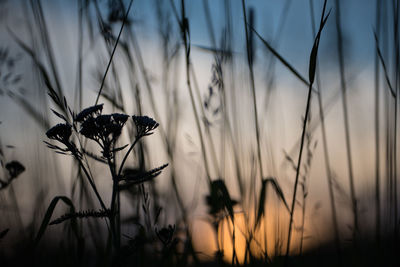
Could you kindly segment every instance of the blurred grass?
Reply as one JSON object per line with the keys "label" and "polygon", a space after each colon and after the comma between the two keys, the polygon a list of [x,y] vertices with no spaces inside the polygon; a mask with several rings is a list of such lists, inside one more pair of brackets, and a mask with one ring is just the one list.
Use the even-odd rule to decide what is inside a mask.
{"label": "blurred grass", "polygon": [[[62,266],[80,265],[157,266],[267,265],[276,266],[331,266],[393,264],[398,247],[397,124],[399,56],[398,2],[376,1],[376,19],[371,35],[375,34],[374,67],[374,122],[375,142],[374,199],[361,200],[363,178],[356,175],[351,139],[353,127],[350,114],[353,98],[347,97],[354,74],[345,58],[347,46],[342,33],[348,26],[343,23],[343,1],[328,2],[327,10],[332,13],[328,20],[322,3],[309,1],[312,36],[309,49],[305,53],[310,55],[308,80],[280,50],[282,37],[289,18],[292,1],[285,1],[277,29],[272,38],[266,38],[257,25],[262,10],[244,0],[239,4],[227,0],[218,4],[204,0],[200,11],[205,23],[204,31],[209,37],[209,45],[199,45],[193,42],[195,18],[190,1],[152,1],[149,5],[155,19],[157,37],[151,37],[152,46],[144,47],[140,33],[147,30],[146,23],[135,18],[142,6],[134,1],[110,0],[78,0],[74,2],[75,42],[71,55],[55,45],[54,28],[47,12],[62,12],[42,4],[42,0],[33,0],[20,4],[25,14],[25,26],[29,35],[20,34],[17,27],[7,24],[8,37],[31,64],[35,82],[29,83],[29,90],[36,92],[40,102],[17,91],[13,85],[1,88],[31,120],[45,132],[55,119],[46,112],[53,108],[58,116],[73,124],[74,115],[93,103],[105,103],[106,111],[152,116],[160,125],[151,141],[138,141],[130,156],[107,159],[113,179],[106,176],[106,166],[99,159],[97,148],[79,136],[72,139],[82,147],[83,155],[61,163],[60,158],[49,153],[51,160],[30,159],[43,175],[35,184],[38,194],[22,206],[14,190],[18,182],[35,176],[29,170],[0,190],[2,210],[12,211],[15,216],[0,223],[0,262],[10,266],[32,263],[36,265],[56,264]],[[308,95],[299,90],[305,111],[295,111],[303,126],[290,125],[298,137],[291,151],[282,156],[286,170],[278,171],[274,151],[281,148],[270,132],[268,114],[273,111],[273,92],[277,90],[280,76],[275,74],[277,62],[298,82],[298,87],[308,87]],[[341,183],[346,179],[335,175],[334,170],[346,167],[333,165],[328,144],[332,135],[327,127],[327,114],[341,96],[345,145],[339,144],[347,160],[349,187]],[[333,234],[320,240],[313,216],[318,212],[318,203],[310,203],[308,196],[314,182],[312,161],[323,158],[326,177],[317,177],[328,182],[329,204],[322,209],[332,217],[326,220],[325,235]],[[324,83],[322,73],[331,72],[320,65],[324,58],[317,55],[320,39],[334,38],[337,51],[339,88],[324,99],[322,89],[332,85]],[[158,177],[119,193],[116,182],[123,170],[116,172],[116,162],[126,163],[136,175],[152,168],[160,159],[168,161],[169,167]],[[203,206],[201,218],[212,226],[208,233],[214,241],[215,250],[208,257],[196,248],[195,232],[196,206]],[[71,207],[70,212],[89,210],[79,216],[89,218],[48,227],[50,221],[63,213],[55,208],[58,199]],[[110,220],[92,218],[98,204],[96,199],[111,203]],[[128,124],[121,138],[121,145],[136,143],[134,127]],[[371,209],[373,228],[363,227],[361,206],[372,205]],[[184,135],[190,132],[196,155],[195,160],[187,156]],[[67,57],[77,59],[72,69],[76,73],[71,81],[62,62]],[[205,77],[198,55],[210,58],[209,79]],[[8,176],[5,163],[12,159],[2,148],[2,181]],[[70,186],[61,181],[56,188],[49,186],[47,180],[54,179],[63,181],[72,175]],[[336,36],[325,36],[331,32],[323,30],[324,24],[336,26]],[[322,157],[315,149],[318,137],[322,138]],[[257,45],[268,50],[266,59],[261,58]],[[342,209],[353,216],[353,222],[349,225]],[[94,84],[87,83],[94,68],[96,73]],[[222,7],[222,18],[215,17],[217,6]],[[322,16],[318,32],[315,19],[321,12]],[[240,29],[232,26],[234,20],[243,23]],[[264,82],[259,78],[266,70],[268,79]],[[31,218],[22,215],[24,209],[30,210]],[[188,193],[188,184],[195,187],[193,193]],[[291,108],[285,104],[275,112]],[[153,60],[160,69],[151,69]],[[315,246],[306,245],[313,237]],[[296,179],[285,179],[287,172]],[[321,136],[314,132],[321,126]],[[237,221],[237,215],[243,216],[243,220]],[[346,227],[352,232],[351,238],[347,233]],[[28,256],[19,259],[20,252]],[[102,211],[108,210],[103,202]],[[50,205],[50,212],[43,212]],[[5,131],[13,131],[4,125]]]}

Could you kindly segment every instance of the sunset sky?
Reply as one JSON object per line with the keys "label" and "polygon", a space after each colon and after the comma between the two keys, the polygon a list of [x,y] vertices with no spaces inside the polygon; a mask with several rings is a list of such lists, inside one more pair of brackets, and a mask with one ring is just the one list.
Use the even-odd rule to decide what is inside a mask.
{"label": "sunset sky", "polygon": [[[366,233],[374,226],[374,207],[375,151],[374,114],[375,0],[347,0],[342,2],[342,24],[349,109],[350,133],[356,192],[360,205],[359,209],[363,224],[362,231]],[[287,160],[286,155],[297,161],[302,126],[308,88],[278,60],[272,69],[269,65],[272,55],[255,35],[255,82],[260,128],[264,175],[276,177],[288,201],[291,202],[295,172]],[[46,140],[45,133],[17,101],[5,93],[0,96],[0,128],[1,144],[16,147],[4,149],[7,157],[18,159],[26,165],[27,172],[15,183],[16,194],[20,196],[19,205],[26,226],[32,216],[31,205],[41,191],[34,186],[41,182],[48,191],[44,197],[47,201],[56,195],[70,192],[74,171],[71,160],[62,155],[56,155],[42,143]],[[184,57],[182,50],[168,75],[171,88],[175,86],[179,111],[175,157],[178,186],[190,212],[193,237],[199,249],[207,255],[212,255],[215,248],[215,242],[211,227],[207,222],[207,208],[204,200],[208,190],[198,133],[186,84]],[[318,56],[322,99],[325,110],[328,145],[332,168],[338,187],[336,194],[342,240],[352,235],[348,225],[352,223],[340,82],[337,48],[334,1],[329,0],[327,8],[331,13],[323,32]],[[309,0],[250,0],[246,2],[246,9],[253,9],[255,17],[254,28],[266,40],[307,80],[310,52],[314,41],[311,25]],[[236,106],[229,103],[227,107],[230,120],[236,122],[240,164],[246,174],[252,173],[256,163],[253,107],[249,83],[249,72],[246,60],[246,45],[241,0],[232,0],[231,6],[233,36],[232,45],[235,75],[225,84],[229,98],[234,87],[236,91]],[[16,87],[0,84],[1,89],[11,91],[28,99],[44,118],[48,116],[52,125],[60,121],[50,111],[44,99],[45,88],[39,86],[32,62],[10,35],[10,31],[26,43],[32,45],[28,27],[32,18],[24,15],[25,1],[0,1],[0,48],[8,47],[11,55],[18,58],[14,71],[23,77]],[[163,86],[163,53],[155,4],[170,10],[169,22],[173,27],[172,42],[181,44],[178,26],[168,1],[135,1],[129,16],[133,32],[141,51],[144,64],[154,90],[162,126],[168,127],[168,115],[164,112],[168,107]],[[313,93],[310,129],[312,129],[312,160],[307,182],[308,190],[305,233],[309,238],[304,241],[304,249],[332,239],[329,199],[316,94]],[[42,1],[46,21],[68,103],[78,112],[74,97],[77,75],[77,33],[78,26],[76,1]],[[213,54],[203,49],[212,47],[202,1],[185,1],[190,30],[191,60],[203,101],[208,95],[212,77]],[[93,105],[99,86],[96,75],[105,71],[109,56],[96,24],[93,44],[89,39],[88,27],[84,30],[83,53],[83,108]],[[233,151],[226,136],[222,136],[224,125],[220,113],[214,116],[209,113],[219,164],[225,162],[223,169],[232,198],[239,199],[239,191],[235,178]],[[114,60],[124,96],[122,101],[131,115],[137,111],[131,80],[134,76],[124,68],[126,61],[122,50],[117,49]],[[270,189],[266,229],[271,253],[278,224],[286,231],[289,213],[277,202]],[[156,167],[169,160],[159,131],[145,140],[149,148],[150,167]],[[208,1],[216,39],[220,45],[225,23],[225,1]],[[168,169],[157,178],[157,186],[166,197],[174,201],[169,175],[172,171]],[[381,78],[381,154],[384,155],[384,114],[386,89]],[[107,195],[112,180],[101,175],[104,170],[100,167],[93,171],[98,174],[99,191]],[[155,118],[147,91],[142,90],[142,113]],[[255,210],[254,204],[235,209],[238,219],[237,228],[244,227],[240,219],[244,209]],[[323,1],[313,1],[316,20],[318,24]],[[301,208],[297,205],[295,215],[295,228],[301,221]],[[107,112],[115,111],[107,100],[100,98]],[[211,176],[216,179],[218,172],[211,166]],[[112,28],[113,35],[118,35],[119,24]],[[382,28],[391,37],[391,27],[387,26]],[[166,221],[173,223],[174,218],[166,216]],[[46,55],[43,51],[40,58],[45,62]],[[381,166],[385,165],[385,158],[381,156]],[[210,166],[214,164],[208,151]],[[294,241],[293,250],[297,249],[298,243]],[[243,246],[244,240],[239,240],[238,246]],[[230,243],[228,235],[222,239]],[[231,256],[227,246],[227,260]],[[104,0],[99,8],[105,9]],[[142,78],[134,81],[143,84]],[[264,231],[264,221],[259,231]],[[127,38],[123,31],[121,39]]]}

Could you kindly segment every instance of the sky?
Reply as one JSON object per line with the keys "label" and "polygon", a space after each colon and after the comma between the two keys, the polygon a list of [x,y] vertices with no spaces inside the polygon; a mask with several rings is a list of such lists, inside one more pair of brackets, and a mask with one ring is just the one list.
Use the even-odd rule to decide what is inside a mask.
{"label": "sky", "polygon": [[[374,67],[375,45],[374,38],[376,0],[349,0],[341,2],[345,63],[349,89],[348,94],[352,144],[357,189],[367,206],[373,193],[374,135],[373,129],[374,101]],[[274,159],[276,168],[272,169],[266,162],[268,175],[278,176],[284,192],[289,195],[292,189],[294,173],[286,164],[284,152],[293,152],[292,157],[297,158],[297,148],[295,144],[300,135],[308,88],[291,74],[281,63],[277,62],[273,71],[275,86],[268,98],[266,96],[270,54],[255,36],[255,82],[261,125],[263,156],[269,160]],[[254,10],[255,19],[254,28],[266,40],[293,66],[304,76],[308,77],[309,55],[313,44],[309,0],[253,0],[246,2],[246,8]],[[344,190],[348,192],[347,168],[344,138],[343,118],[339,87],[340,83],[337,57],[335,15],[335,2],[329,0],[327,6],[331,13],[322,34],[319,56],[323,103],[327,104],[329,99],[334,99],[330,111],[326,114],[328,141],[334,171]],[[171,76],[177,76],[177,89],[180,106],[180,129],[178,135],[177,158],[185,167],[177,171],[182,178],[193,177],[193,179],[180,179],[179,184],[186,199],[196,196],[199,202],[203,200],[206,188],[196,192],[196,185],[205,183],[204,170],[201,164],[201,150],[185,82],[185,67],[181,56]],[[68,100],[73,103],[72,93],[76,85],[77,1],[59,1],[42,1],[43,8],[62,82],[66,89]],[[254,149],[254,122],[251,117],[253,107],[249,89],[249,76],[246,62],[244,28],[241,1],[232,0],[233,51],[236,59],[234,83],[239,101],[236,108],[240,114],[237,118],[243,140],[243,163],[246,169],[251,169],[252,155],[246,145]],[[159,24],[155,10],[156,3],[170,9],[168,1],[143,1],[135,0],[129,17],[133,22],[132,27],[142,51],[145,66],[154,86],[160,111],[167,108],[162,98],[162,49],[158,32]],[[0,133],[3,143],[15,145],[17,149],[7,152],[10,156],[23,158],[33,170],[36,163],[31,157],[38,150],[43,157],[42,165],[50,157],[41,141],[47,139],[16,102],[5,95],[0,97]],[[201,96],[206,98],[212,75],[213,56],[198,47],[212,47],[202,1],[186,1],[186,12],[189,19],[191,49],[191,62],[196,72]],[[20,1],[2,1],[0,7],[0,46],[7,46],[14,55],[24,54],[9,34],[7,27],[25,42],[29,43],[27,27],[31,18],[26,18]],[[93,44],[85,37],[83,44],[85,74],[83,80],[85,89],[84,106],[91,105],[99,85],[94,78],[95,71],[104,72],[108,57],[99,32],[95,32]],[[310,175],[310,207],[322,202],[324,207],[328,207],[327,185],[325,174],[320,128],[314,132],[314,139],[318,144],[315,150]],[[35,81],[34,68],[25,54],[20,61],[16,71],[25,75],[19,86],[25,88],[27,97],[37,104],[37,108],[43,108],[43,90],[32,85]],[[217,44],[221,38],[225,23],[224,0],[208,1]],[[123,100],[130,110],[135,110],[134,103],[129,97],[133,95],[128,85],[131,74],[123,70],[119,73],[126,96]],[[345,195],[343,202],[343,225],[351,221]],[[206,210],[200,203],[193,213],[193,218],[203,218]],[[323,1],[312,1],[318,22]],[[162,146],[159,133],[155,133],[150,148]],[[318,110],[314,94],[312,109],[312,118],[318,121]],[[165,154],[154,153],[151,160],[162,163],[166,158]],[[121,51],[117,51],[115,61],[118,66],[123,66],[124,59]],[[329,208],[320,210],[319,222],[323,223],[329,212]],[[175,18],[171,14],[170,21],[175,30],[173,38],[179,39]],[[148,104],[148,95],[144,93],[145,99],[144,109],[150,116],[154,116]],[[211,132],[218,138],[221,126],[216,121]],[[63,173],[68,173],[69,166],[64,162],[59,165]],[[160,179],[160,187],[168,186],[170,181]],[[114,35],[120,29],[118,25],[113,28]],[[38,177],[43,170],[37,168],[35,172]],[[226,170],[228,175],[234,172],[228,166]],[[62,183],[69,184],[67,174]],[[106,1],[100,1],[103,11]],[[310,209],[308,216],[312,217],[314,210]],[[233,185],[234,196],[239,192]],[[26,190],[21,183],[20,193]],[[40,58],[44,61],[46,55],[42,53]],[[166,120],[166,115],[162,114],[162,122]],[[51,122],[58,121],[53,115]],[[178,8],[180,1],[174,1]],[[391,27],[383,28],[389,32]],[[31,134],[26,128],[33,129]],[[40,110],[45,114],[50,111]]]}

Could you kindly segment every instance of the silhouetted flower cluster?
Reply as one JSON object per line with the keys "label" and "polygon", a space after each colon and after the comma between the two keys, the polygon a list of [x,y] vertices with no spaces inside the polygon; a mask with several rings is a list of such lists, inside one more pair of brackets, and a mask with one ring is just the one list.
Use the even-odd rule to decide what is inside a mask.
{"label": "silhouetted flower cluster", "polygon": [[89,118],[93,118],[101,114],[103,108],[103,104],[99,104],[99,105],[92,106],[87,108],[83,110],[75,117],[75,121],[78,122],[82,122],[88,119]]}
{"label": "silhouetted flower cluster", "polygon": [[72,133],[71,126],[72,125],[66,124],[68,123],[62,124],[61,123],[54,126],[47,131],[46,134],[49,139],[52,139],[60,142],[68,146],[69,144],[69,139]]}
{"label": "silhouetted flower cluster", "polygon": [[65,145],[67,147],[60,147],[56,145],[54,145],[48,142],[44,141],[49,148],[56,150],[56,152],[62,154],[66,154],[67,152],[76,153],[76,155],[80,155],[75,146],[70,140],[70,138],[72,134],[72,126],[68,123],[61,123],[56,125],[51,128],[46,132],[46,136],[50,139],[55,140]]}
{"label": "silhouetted flower cluster", "polygon": [[153,130],[157,128],[159,125],[156,121],[151,118],[147,116],[137,116],[133,115],[132,118],[137,128],[137,136],[140,137],[148,135],[151,135]]}
{"label": "silhouetted flower cluster", "polygon": [[103,156],[107,157],[110,156],[110,150],[120,135],[125,124],[129,116],[124,114],[115,113],[108,115],[100,115],[96,117],[89,117],[81,124],[81,128],[80,133],[86,137],[95,141],[103,148]]}
{"label": "silhouetted flower cluster", "polygon": [[[66,146],[66,148],[62,148],[52,144],[45,142],[50,148],[57,150],[58,153],[65,154],[69,151],[78,156],[81,156],[81,152],[79,152],[70,138],[74,130],[87,138],[93,140],[99,144],[102,149],[103,158],[113,158],[115,152],[122,150],[125,146],[118,148],[114,147],[118,138],[121,134],[124,126],[128,120],[129,116],[125,114],[116,113],[110,114],[102,114],[103,108],[103,103],[86,108],[76,115],[72,115],[73,119],[72,125],[61,115],[54,111],[53,112],[59,117],[63,118],[65,123],[58,124],[47,131],[46,134],[49,139],[55,140],[60,142]],[[142,137],[152,134],[152,131],[160,125],[156,121],[149,117],[145,116],[133,116],[132,118],[137,130],[136,138],[139,139]]]}
{"label": "silhouetted flower cluster", "polygon": [[[95,141],[103,148],[103,157],[111,157],[114,144],[120,135],[123,127],[129,117],[128,115],[116,113],[102,116],[103,104],[92,106],[83,110],[74,117],[74,128],[77,132],[77,123],[80,123],[80,129],[79,133],[86,137]],[[59,124],[50,129],[46,134],[49,138],[60,142],[66,145],[66,149],[55,146],[47,143],[49,147],[64,152],[73,150],[75,146],[69,141],[69,139],[72,133],[72,126],[67,123],[63,124]]]}
{"label": "silhouetted flower cluster", "polygon": [[[154,120],[146,116],[132,116],[135,125],[137,130],[135,139],[125,153],[119,165],[117,161],[116,152],[121,151],[128,146],[116,147],[117,141],[121,134],[124,127],[130,116],[118,113],[108,114],[102,114],[103,108],[103,104],[99,104],[85,109],[76,115],[70,111],[70,116],[67,117],[53,110],[54,114],[66,122],[57,124],[46,132],[47,138],[60,142],[66,146],[64,148],[45,142],[50,148],[54,149],[59,153],[66,154],[66,152],[70,152],[78,162],[83,171],[101,206],[100,210],[91,210],[75,212],[74,210],[49,223],[51,225],[58,224],[70,219],[95,218],[107,218],[110,223],[110,233],[114,245],[119,249],[120,235],[121,237],[120,228],[117,224],[120,213],[119,195],[121,191],[135,185],[140,185],[157,177],[168,164],[165,164],[157,168],[147,171],[140,170],[139,172],[124,168],[127,159],[137,143],[143,137],[152,134],[152,131],[157,128],[159,124]],[[107,208],[98,190],[93,177],[87,167],[89,163],[83,158],[86,155],[108,165],[113,183],[110,208]],[[103,158],[86,151],[82,146],[76,146],[72,137],[73,132],[76,136],[81,135],[96,142],[101,148]],[[172,248],[170,244],[173,239],[175,227],[169,226],[156,232],[158,237],[165,247]],[[138,242],[133,241],[127,246],[123,247],[123,253],[127,255],[136,251],[137,246],[141,244],[138,238]],[[144,206],[147,213],[149,209],[149,194],[143,190]],[[73,118],[70,124],[71,117]]]}

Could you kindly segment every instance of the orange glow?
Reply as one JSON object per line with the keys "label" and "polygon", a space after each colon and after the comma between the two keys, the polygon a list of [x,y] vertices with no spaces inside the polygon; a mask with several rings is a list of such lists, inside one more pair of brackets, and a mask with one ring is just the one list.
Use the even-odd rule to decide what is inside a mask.
{"label": "orange glow", "polygon": [[[250,215],[247,220],[247,224],[244,213],[236,213],[234,219],[234,229],[230,219],[226,218],[220,223],[218,237],[219,247],[223,249],[225,262],[231,263],[233,254],[233,228],[235,231],[235,248],[237,259],[241,265],[245,262],[246,241],[253,232],[253,237],[250,243],[250,251],[254,257],[263,258],[267,246],[267,256],[271,259],[282,254],[283,256],[286,251],[287,234],[289,217],[287,210],[268,207],[267,215],[268,219],[263,218],[256,229],[254,231],[254,216]],[[215,234],[210,224],[204,220],[196,220],[193,225],[195,230],[193,233],[193,238],[196,250],[200,253],[201,259],[206,260],[212,260],[217,249]],[[315,229],[315,218],[313,222],[306,222],[302,247],[303,252],[313,248],[320,242],[330,237],[325,229]],[[300,212],[296,212],[294,220],[293,237],[291,244],[291,254],[295,255],[300,253],[300,245],[301,233],[300,224],[302,216]]]}

